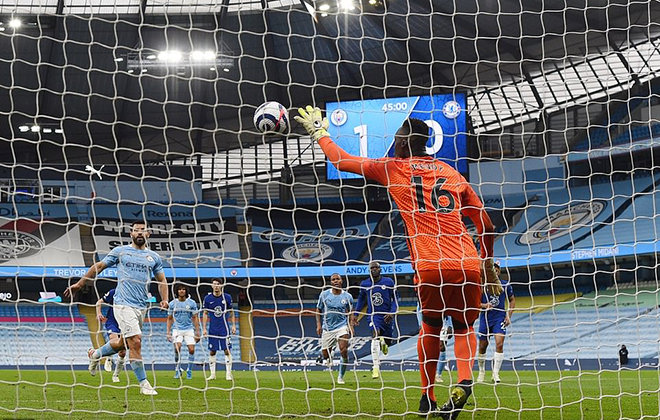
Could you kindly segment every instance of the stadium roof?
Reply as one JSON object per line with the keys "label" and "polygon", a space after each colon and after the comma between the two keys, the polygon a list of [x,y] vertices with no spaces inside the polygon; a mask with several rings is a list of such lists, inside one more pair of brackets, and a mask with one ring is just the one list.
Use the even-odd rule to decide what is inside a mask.
{"label": "stadium roof", "polygon": [[[17,0],[9,4],[0,4],[0,13],[11,15],[63,14],[68,15],[117,15],[138,14],[142,8],[145,14],[199,14],[218,13],[224,8],[225,0],[171,0],[167,1],[159,0],[116,0],[112,1],[104,0],[41,0],[35,4],[34,0]],[[295,5],[299,5],[299,0],[229,0],[227,4],[228,12],[242,12]]]}
{"label": "stadium roof", "polygon": [[[315,22],[300,1],[207,0],[203,1],[103,0],[24,0],[0,5],[0,14],[5,16],[0,35],[0,139],[14,139],[10,148],[0,148],[0,162],[60,162],[97,163],[118,161],[122,163],[149,162],[246,146],[264,141],[251,129],[254,108],[266,100],[276,100],[291,108],[311,103],[458,90],[471,92],[472,122],[479,131],[517,119],[534,118],[538,112],[589,100],[592,86],[607,95],[611,86],[626,90],[640,68],[647,79],[660,71],[657,43],[660,3],[654,1],[564,0],[494,1],[490,0],[386,2],[387,12],[364,1],[361,7],[343,12],[333,7]],[[187,53],[196,50],[213,50],[231,62],[226,71],[183,67],[130,69],[126,66],[130,53],[144,58],[172,48]],[[602,57],[615,56],[620,63],[620,51],[633,51],[637,58],[627,67]],[[575,75],[595,67],[590,85]],[[8,27],[9,18],[19,18],[24,25],[16,29]],[[573,72],[572,82],[556,71],[566,68]],[[20,132],[19,128],[35,125],[43,130]],[[604,82],[598,67],[610,73]],[[629,48],[638,44],[641,54]],[[563,91],[565,99],[557,97],[556,92]]]}

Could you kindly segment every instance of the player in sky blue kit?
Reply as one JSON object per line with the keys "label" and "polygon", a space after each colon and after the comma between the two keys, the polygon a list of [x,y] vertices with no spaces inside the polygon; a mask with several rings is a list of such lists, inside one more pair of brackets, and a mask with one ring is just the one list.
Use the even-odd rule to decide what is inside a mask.
{"label": "player in sky blue kit", "polygon": [[[479,332],[478,362],[479,372],[477,382],[483,382],[485,379],[485,358],[490,336],[494,334],[495,340],[496,350],[494,354],[492,368],[492,378],[494,383],[499,383],[500,379],[499,372],[504,358],[503,349],[507,326],[511,323],[511,315],[515,307],[515,299],[512,286],[505,280],[500,278],[505,293],[498,295],[489,294],[485,292],[482,297]],[[499,264],[495,262],[495,269],[499,279],[501,272]],[[508,310],[506,307],[506,301],[508,301]]]}
{"label": "player in sky blue kit", "polygon": [[174,293],[176,297],[169,304],[166,334],[167,340],[173,343],[175,356],[175,379],[180,379],[180,355],[182,344],[184,341],[188,349],[188,363],[186,371],[187,379],[192,379],[192,370],[194,363],[195,347],[196,343],[200,341],[200,329],[197,303],[188,296],[188,288],[183,284],[179,283],[174,288]]}
{"label": "player in sky blue kit", "polygon": [[[99,325],[105,324],[105,329],[108,336],[108,341],[118,339],[121,333],[117,321],[114,316],[113,309],[114,297],[116,289],[113,288],[107,292],[104,296],[97,301],[96,308],[97,320],[99,321]],[[126,349],[118,352],[118,361],[115,363],[114,370],[112,368],[112,358],[108,357],[106,360],[106,365],[105,370],[109,372],[113,372],[112,381],[116,383],[120,381],[119,374],[125,362]],[[109,307],[105,317],[102,312],[102,307],[104,304]]]}
{"label": "player in sky blue kit", "polygon": [[380,377],[380,350],[386,356],[388,352],[388,346],[391,345],[393,334],[394,317],[398,309],[398,298],[395,289],[395,283],[390,277],[381,277],[381,265],[377,262],[370,263],[370,278],[361,282],[358,300],[355,309],[355,313],[353,324],[359,325],[358,316],[366,304],[369,318],[369,325],[372,329],[373,333],[373,338],[371,346],[371,352],[373,363],[372,378],[376,379]]}
{"label": "player in sky blue kit", "polygon": [[[203,310],[202,327],[203,335],[208,336],[209,361],[210,375],[207,379],[213,381],[216,377],[216,354],[219,349],[223,350],[225,356],[226,376],[226,380],[230,381],[233,379],[232,374],[231,336],[229,332],[228,316],[231,314],[232,321],[231,334],[236,334],[236,318],[234,315],[231,296],[223,291],[223,280],[218,278],[212,279],[212,292],[205,297],[203,304]],[[207,331],[207,324],[209,327]]]}
{"label": "player in sky blue kit", "polygon": [[345,384],[344,377],[348,364],[348,354],[349,340],[352,334],[352,317],[353,297],[346,291],[342,290],[343,282],[341,277],[337,272],[331,275],[331,282],[332,288],[324,291],[320,294],[318,302],[316,315],[317,333],[321,338],[321,346],[323,357],[327,362],[329,367],[332,368],[332,360],[331,356],[333,347],[338,344],[342,360],[337,381],[338,384]]}
{"label": "player in sky blue kit", "polygon": [[158,395],[157,391],[153,388],[147,379],[141,353],[143,320],[148,309],[149,287],[152,277],[156,278],[161,299],[160,304],[161,309],[168,309],[168,289],[161,259],[156,253],[147,248],[146,243],[150,235],[145,222],[139,221],[132,224],[131,231],[132,245],[114,247],[102,261],[95,263],[80,280],[65,290],[64,295],[73,297],[87,281],[93,281],[105,268],[117,266],[117,285],[114,297],[113,311],[121,332],[121,336],[109,341],[99,349],[89,349],[88,356],[90,360],[88,368],[90,374],[95,375],[101,358],[111,356],[130,347],[129,358],[133,371],[140,384],[140,393],[147,395]]}

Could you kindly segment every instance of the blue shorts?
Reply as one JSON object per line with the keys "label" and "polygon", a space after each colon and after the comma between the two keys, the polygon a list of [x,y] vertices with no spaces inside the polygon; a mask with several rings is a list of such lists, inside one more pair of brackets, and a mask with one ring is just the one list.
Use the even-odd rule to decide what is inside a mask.
{"label": "blue shorts", "polygon": [[387,344],[391,345],[392,340],[393,336],[393,332],[394,320],[389,323],[385,323],[383,315],[377,315],[372,317],[370,324],[370,326],[377,334],[377,336],[386,338]]}
{"label": "blue shorts", "polygon": [[112,322],[106,321],[105,326],[105,328],[108,334],[121,334],[121,330],[116,322]]}
{"label": "blue shorts", "polygon": [[487,340],[490,335],[499,334],[506,335],[506,326],[504,326],[505,317],[499,317],[495,319],[491,318],[490,317],[487,321],[484,317],[480,317],[479,327],[478,338],[483,340]]}
{"label": "blue shorts", "polygon": [[214,337],[208,337],[208,349],[213,352],[217,352],[219,350],[225,351],[231,349],[231,338],[227,336],[220,337],[216,336]]}

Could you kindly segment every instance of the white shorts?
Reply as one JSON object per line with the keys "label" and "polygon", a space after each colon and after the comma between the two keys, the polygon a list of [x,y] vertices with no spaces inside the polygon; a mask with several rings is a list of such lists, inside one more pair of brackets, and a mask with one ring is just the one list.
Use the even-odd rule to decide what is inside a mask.
{"label": "white shorts", "polygon": [[350,335],[349,329],[347,325],[341,327],[331,331],[323,331],[321,338],[321,349],[326,350],[331,348],[335,346],[338,342],[339,338],[345,335]]}
{"label": "white shorts", "polygon": [[172,332],[173,343],[181,343],[185,341],[185,345],[195,345],[196,343],[194,334],[194,330],[191,329],[187,330],[181,330],[173,329]]}
{"label": "white shorts", "polygon": [[114,305],[113,307],[115,319],[116,319],[122,334],[126,338],[127,338],[142,334],[142,328],[147,309],[140,309],[124,305]]}

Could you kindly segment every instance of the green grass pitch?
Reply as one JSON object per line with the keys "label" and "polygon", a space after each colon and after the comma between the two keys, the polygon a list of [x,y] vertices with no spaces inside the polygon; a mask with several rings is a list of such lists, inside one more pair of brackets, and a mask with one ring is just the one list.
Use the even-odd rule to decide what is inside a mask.
{"label": "green grass pitch", "polygon": [[[191,418],[195,417],[266,418],[333,418],[340,419],[384,418],[389,419],[420,418],[413,413],[417,408],[419,399],[419,374],[415,372],[382,372],[382,380],[372,380],[368,371],[347,372],[347,383],[333,390],[333,381],[328,372],[274,371],[234,371],[234,385],[224,380],[224,370],[219,370],[218,379],[207,385],[200,370],[196,371],[193,380],[174,380],[170,371],[156,371],[155,381],[159,395],[152,398],[140,395],[131,371],[123,373],[121,384],[112,384],[109,373],[103,372],[93,378],[85,371],[0,371],[0,418],[36,418],[59,419],[65,415],[71,418],[117,418],[121,415],[132,418]],[[536,419],[543,420],[566,419],[650,419],[659,417],[660,384],[658,370],[610,372],[558,372],[538,371],[503,372],[501,385],[481,384],[475,386],[473,396],[459,419]],[[438,399],[444,401],[448,395],[447,376],[444,383],[436,387]],[[149,372],[150,381],[154,382],[154,372]]]}

